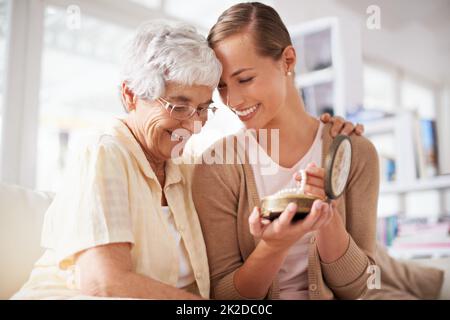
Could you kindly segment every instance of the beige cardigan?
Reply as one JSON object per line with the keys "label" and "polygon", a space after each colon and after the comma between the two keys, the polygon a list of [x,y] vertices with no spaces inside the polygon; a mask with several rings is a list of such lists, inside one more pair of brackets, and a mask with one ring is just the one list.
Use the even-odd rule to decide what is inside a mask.
{"label": "beige cardigan", "polygon": [[[192,188],[194,202],[198,213],[206,244],[211,278],[211,298],[220,299],[244,299],[234,287],[234,274],[255,248],[256,243],[249,231],[248,217],[253,207],[260,204],[252,169],[247,160],[242,164],[198,164],[195,169]],[[377,152],[374,147],[366,138],[352,135],[351,139],[353,148],[352,163],[348,184],[338,208],[350,237],[349,245],[344,255],[335,262],[327,264],[321,262],[315,242],[315,236],[311,238],[308,261],[309,299],[356,299],[362,297],[367,290],[367,280],[370,275],[367,271],[369,265],[374,263],[376,235],[376,215],[379,186],[379,169]],[[230,150],[236,150],[235,135],[219,141],[206,152],[217,159],[221,155],[211,148],[223,146],[222,153],[225,159],[227,144]],[[325,124],[322,136],[323,141],[322,160],[331,143],[330,124]],[[271,300],[279,298],[278,279],[275,279],[266,297]]]}

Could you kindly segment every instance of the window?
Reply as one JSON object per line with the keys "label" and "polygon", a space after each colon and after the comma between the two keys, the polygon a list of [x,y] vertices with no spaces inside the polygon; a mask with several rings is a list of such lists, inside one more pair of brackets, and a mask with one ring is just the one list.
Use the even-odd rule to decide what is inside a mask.
{"label": "window", "polygon": [[129,1],[134,2],[149,8],[157,8],[161,6],[161,0],[131,0]]}
{"label": "window", "polygon": [[113,116],[123,114],[123,108],[119,96],[119,84],[120,58],[124,47],[132,34],[131,30],[82,14],[79,26],[67,24],[68,15],[65,10],[53,7],[47,7],[45,13],[44,45],[42,60],[42,75],[40,97],[40,106],[36,185],[38,189],[57,191],[68,155],[68,150],[87,135],[102,131]]}
{"label": "window", "polygon": [[418,116],[423,119],[427,119],[432,120],[436,118],[435,102],[433,90],[425,86],[413,81],[409,80],[404,80],[401,85],[401,95],[402,107],[409,110],[413,110],[417,112]]}
{"label": "window", "polygon": [[[204,29],[206,35],[207,31],[216,23],[217,19],[223,11],[235,4],[242,2],[238,0],[223,0],[219,1],[201,0],[191,1],[169,0],[162,1],[163,3],[164,12],[178,20],[187,22],[196,25],[200,30],[200,28]],[[152,3],[156,0],[134,0],[135,2],[148,3]],[[262,0],[261,2],[272,6],[275,1],[267,0]]]}
{"label": "window", "polygon": [[2,123],[4,92],[5,78],[6,70],[5,72],[6,66],[6,49],[7,27],[7,20],[8,0],[0,0],[0,153],[2,149]]}
{"label": "window", "polygon": [[395,98],[396,81],[394,73],[371,65],[365,64],[363,69],[364,85],[364,105],[366,109],[374,109],[389,112],[395,112],[395,108],[397,108]]}

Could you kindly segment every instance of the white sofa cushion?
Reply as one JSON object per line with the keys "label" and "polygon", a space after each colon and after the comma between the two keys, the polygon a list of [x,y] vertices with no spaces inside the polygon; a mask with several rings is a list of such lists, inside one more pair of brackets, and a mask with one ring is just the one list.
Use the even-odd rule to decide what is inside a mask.
{"label": "white sofa cushion", "polygon": [[44,251],[40,246],[41,231],[43,222],[44,214],[52,200],[54,194],[43,192],[38,192],[26,189],[21,187],[8,185],[0,183],[0,253],[1,257],[0,270],[0,299],[7,299],[18,290],[26,282],[34,264]]}
{"label": "white sofa cushion", "polygon": [[425,259],[418,259],[417,262],[421,264],[425,265],[429,267],[434,267],[438,269],[440,269],[444,271],[444,278],[441,291],[440,298],[438,299],[445,300],[450,300],[450,257],[445,257],[447,258]]}

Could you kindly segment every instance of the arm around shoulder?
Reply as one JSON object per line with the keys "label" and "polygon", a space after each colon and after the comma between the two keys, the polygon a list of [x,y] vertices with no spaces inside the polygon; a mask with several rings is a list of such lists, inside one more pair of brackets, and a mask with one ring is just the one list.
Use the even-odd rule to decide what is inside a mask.
{"label": "arm around shoulder", "polygon": [[371,142],[364,137],[352,136],[352,164],[348,183],[343,197],[345,201],[339,208],[340,214],[345,216],[345,228],[350,236],[347,250],[338,260],[328,264],[322,263],[321,267],[327,284],[339,299],[357,299],[364,295],[367,290],[367,282],[370,275],[369,266],[375,264],[376,230],[377,206],[379,191],[379,165],[377,151]]}

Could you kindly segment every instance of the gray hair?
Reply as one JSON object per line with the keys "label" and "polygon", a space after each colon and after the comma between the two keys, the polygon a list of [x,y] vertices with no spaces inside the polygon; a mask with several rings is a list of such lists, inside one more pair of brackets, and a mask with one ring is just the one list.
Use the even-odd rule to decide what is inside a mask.
{"label": "gray hair", "polygon": [[215,88],[218,84],[223,68],[204,37],[198,33],[194,27],[183,23],[173,23],[162,20],[144,22],[138,29],[125,54],[121,80],[125,82],[135,95],[139,97],[153,100],[163,95],[165,91],[165,86],[167,81],[175,82],[184,85],[204,85]]}

